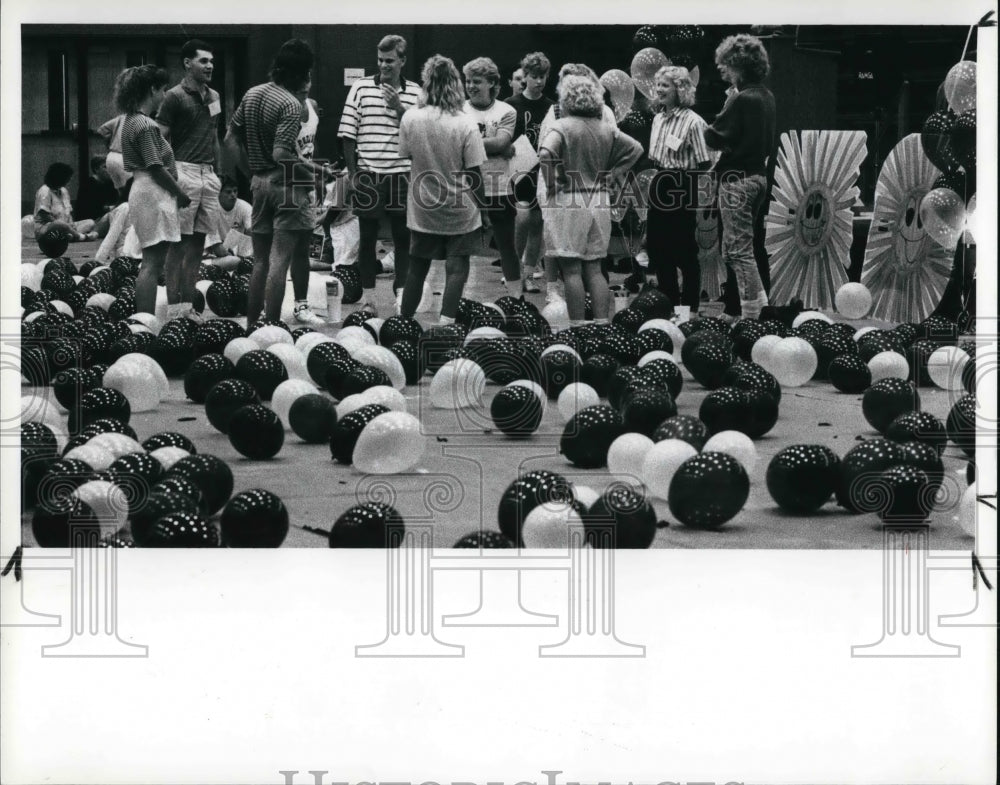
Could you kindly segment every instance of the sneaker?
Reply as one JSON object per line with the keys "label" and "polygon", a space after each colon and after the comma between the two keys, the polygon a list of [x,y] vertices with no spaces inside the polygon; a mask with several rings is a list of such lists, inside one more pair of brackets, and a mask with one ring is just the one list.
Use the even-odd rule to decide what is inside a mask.
{"label": "sneaker", "polygon": [[532,274],[531,278],[538,280],[544,278],[545,275],[544,270],[536,269],[534,273]]}
{"label": "sneaker", "polygon": [[295,306],[294,313],[294,317],[297,322],[309,325],[321,325],[326,323],[326,320],[313,313],[308,304]]}
{"label": "sneaker", "polygon": [[545,300],[546,304],[549,304],[564,301],[564,298],[556,291],[547,291]]}
{"label": "sneaker", "polygon": [[540,293],[540,287],[536,284],[532,278],[528,277],[523,280],[522,285],[522,293]]}
{"label": "sneaker", "polygon": [[192,307],[191,310],[184,314],[184,317],[192,321],[197,324],[203,324],[205,320],[203,314]]}

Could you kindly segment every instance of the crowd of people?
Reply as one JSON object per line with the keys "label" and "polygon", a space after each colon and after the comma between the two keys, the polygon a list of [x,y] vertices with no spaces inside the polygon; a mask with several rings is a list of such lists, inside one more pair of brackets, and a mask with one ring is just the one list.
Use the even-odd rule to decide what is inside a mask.
{"label": "crowd of people", "polygon": [[[422,65],[419,84],[401,76],[407,61],[407,41],[388,34],[377,45],[377,72],[352,84],[337,129],[346,172],[313,157],[319,113],[309,94],[315,54],[304,40],[285,41],[274,57],[268,81],[250,88],[238,104],[220,145],[220,97],[211,86],[214,56],[211,44],[193,39],[182,47],[184,79],[168,90],[166,71],[151,64],[125,69],[115,81],[117,116],[100,128],[109,153],[92,161],[92,177],[81,193],[74,222],[65,186],[73,170],[54,165],[36,199],[35,231],[61,221],[76,240],[105,236],[104,255],[120,250],[128,229],[143,258],[135,296],[138,310],[154,312],[157,282],[165,279],[169,317],[200,318],[193,307],[198,270],[204,256],[253,255],[247,319],[279,318],[289,274],[295,299],[294,318],[305,325],[324,322],[308,305],[309,240],[317,225],[324,184],[344,177],[342,196],[358,220],[362,307],[379,316],[415,314],[432,260],[445,260],[446,283],[439,317],[444,324],[453,321],[468,278],[470,257],[484,253],[490,229],[509,295],[540,293],[537,280],[545,276],[547,302],[564,297],[571,323],[583,322],[588,292],[597,322],[609,319],[611,307],[607,276],[602,268],[612,233],[611,205],[639,159],[657,168],[648,193],[647,255],[660,290],[696,315],[702,297],[694,222],[709,172],[721,219],[723,259],[735,274],[743,316],[756,317],[768,302],[753,252],[755,226],[765,205],[767,160],[774,150],[775,99],[762,83],[770,67],[762,42],[749,35],[728,36],[716,49],[716,65],[731,88],[712,125],[693,110],[695,86],[687,69],[669,64],[656,74],[653,127],[646,147],[619,128],[607,93],[592,68],[578,62],[561,65],[554,99],[545,95],[552,64],[541,51],[525,55],[508,83],[513,95],[501,101],[502,75],[493,60],[480,56],[458,68],[450,58],[435,54]],[[392,287],[378,287],[376,245],[382,220],[390,227],[395,260]],[[237,171],[250,181],[251,203],[237,199]]]}

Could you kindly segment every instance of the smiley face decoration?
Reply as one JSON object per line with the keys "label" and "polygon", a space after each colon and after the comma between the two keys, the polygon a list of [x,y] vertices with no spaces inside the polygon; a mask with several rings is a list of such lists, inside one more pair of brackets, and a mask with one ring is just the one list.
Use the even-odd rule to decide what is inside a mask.
{"label": "smiley face decoration", "polygon": [[911,134],[899,142],[889,155],[879,175],[875,193],[874,211],[868,238],[861,281],[872,292],[873,300],[870,317],[895,322],[921,322],[929,316],[940,302],[951,271],[953,253],[940,245],[927,233],[920,217],[921,200],[933,189],[935,180],[941,173],[924,154],[919,134]]}
{"label": "smiley face decoration", "polygon": [[866,155],[866,133],[859,131],[810,131],[782,133],[776,169],[772,200],[766,220],[766,248],[771,257],[771,299],[775,302],[787,302],[800,297],[805,307],[833,309],[835,292],[848,281],[846,270],[850,263],[850,247],[852,239],[852,207],[860,192],[856,184],[862,162]]}

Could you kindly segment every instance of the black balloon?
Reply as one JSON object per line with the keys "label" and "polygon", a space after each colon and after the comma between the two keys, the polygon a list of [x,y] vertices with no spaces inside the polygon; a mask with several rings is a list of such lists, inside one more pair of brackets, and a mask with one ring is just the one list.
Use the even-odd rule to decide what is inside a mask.
{"label": "black balloon", "polygon": [[782,449],[769,463],[766,473],[766,485],[771,496],[782,509],[798,514],[808,514],[814,512],[827,502],[835,492],[840,475],[840,458],[827,447],[813,444],[798,444]]}
{"label": "black balloon", "polygon": [[346,373],[341,384],[342,397],[360,393],[375,386],[391,386],[391,382],[388,376],[382,369],[372,366],[368,366],[359,364]]}
{"label": "black balloon", "polygon": [[706,425],[710,434],[714,434],[721,431],[732,430],[746,432],[751,418],[751,411],[749,399],[745,391],[732,387],[723,387],[714,391],[704,398],[699,409],[699,417]]}
{"label": "black balloon", "polygon": [[244,406],[260,402],[260,398],[253,385],[242,379],[232,378],[220,381],[211,388],[205,398],[205,409],[206,415],[211,425],[222,433],[228,434],[231,418],[236,411]]}
{"label": "black balloon", "polygon": [[359,362],[348,356],[348,358],[329,360],[324,363],[324,387],[335,399],[340,400],[348,395],[344,390],[344,384],[347,377],[353,370],[362,366]]}
{"label": "black balloon", "polygon": [[882,502],[876,511],[885,525],[919,525],[925,521],[934,504],[935,488],[926,473],[911,465],[896,465],[886,470],[881,477],[884,490]]}
{"label": "black balloon", "polygon": [[573,464],[581,468],[599,468],[605,466],[609,449],[614,440],[625,432],[624,424],[620,414],[609,406],[595,405],[580,410],[567,423],[560,441],[560,452]]}
{"label": "black balloon", "polygon": [[759,438],[769,432],[777,422],[779,415],[779,403],[772,394],[761,389],[751,389],[745,391],[750,407],[750,417],[744,428],[739,429],[753,439]]}
{"label": "black balloon", "polygon": [[209,392],[215,384],[225,379],[236,377],[236,369],[231,361],[221,354],[214,353],[201,356],[191,364],[185,374],[184,389],[186,397],[196,403],[204,403]]}
{"label": "black balloon", "polygon": [[368,404],[348,414],[338,421],[334,427],[330,440],[331,455],[338,463],[351,464],[353,460],[353,450],[362,431],[369,422],[379,415],[389,411],[388,407],[378,404]]}
{"label": "black balloon", "polygon": [[663,421],[677,414],[677,406],[672,396],[667,390],[656,387],[648,387],[635,391],[626,397],[621,410],[623,420],[626,431],[640,433],[650,437]]}
{"label": "black balloon", "polygon": [[183,457],[173,465],[167,473],[167,477],[183,477],[195,483],[203,493],[208,513],[213,514],[219,510],[231,496],[234,485],[233,475],[229,466],[217,456],[202,454]]}
{"label": "black balloon", "polygon": [[881,475],[888,468],[903,462],[904,456],[900,445],[885,439],[873,439],[858,444],[847,453],[841,461],[840,474],[836,494],[838,503],[853,513],[876,511],[883,502],[884,488],[881,482]]}
{"label": "black balloon", "polygon": [[543,388],[550,399],[556,399],[567,386],[580,380],[581,366],[580,360],[568,351],[558,350],[548,353],[541,358],[541,382]]}
{"label": "black balloon", "polygon": [[657,442],[667,439],[679,439],[690,444],[700,452],[709,437],[708,429],[704,422],[692,415],[679,414],[667,419],[657,428],[652,437],[653,441]]}
{"label": "black balloon", "polygon": [[508,436],[518,438],[528,437],[536,431],[542,419],[542,404],[535,392],[523,385],[510,385],[499,390],[491,402],[490,411],[492,420],[497,429]]}
{"label": "black balloon", "polygon": [[273,353],[266,350],[253,350],[245,353],[240,357],[235,366],[236,376],[250,383],[262,400],[266,401],[270,400],[277,386],[288,379],[287,370],[281,360]]}
{"label": "black balloon", "polygon": [[284,427],[277,414],[263,404],[250,404],[239,409],[234,413],[230,421],[228,433],[231,445],[242,455],[253,460],[265,460],[274,457],[280,450],[284,441]]}
{"label": "black balloon", "polygon": [[953,405],[946,420],[946,428],[949,439],[959,447],[968,457],[973,457],[975,452],[976,432],[976,396],[968,393]]}
{"label": "black balloon", "polygon": [[150,453],[162,447],[169,446],[178,447],[186,451],[191,454],[196,454],[197,450],[193,442],[187,437],[182,434],[174,432],[160,432],[148,438],[142,443],[142,447]]}
{"label": "black balloon", "polygon": [[924,123],[920,135],[921,143],[926,156],[935,166],[943,172],[949,172],[958,168],[960,162],[952,146],[951,133],[955,118],[954,114],[949,110],[940,110],[931,114]]}
{"label": "black balloon", "polygon": [[502,533],[514,543],[522,545],[521,533],[525,519],[532,510],[543,504],[555,504],[572,503],[575,497],[572,487],[563,475],[546,470],[537,470],[528,473],[511,483],[502,494],[498,507],[498,527]]}
{"label": "black balloon", "polygon": [[307,443],[314,444],[328,442],[332,434],[337,421],[336,406],[330,398],[319,394],[308,394],[299,397],[292,404],[289,410],[289,425],[293,432]]}
{"label": "black balloon", "polygon": [[903,444],[901,448],[903,453],[903,463],[916,468],[924,472],[928,478],[929,484],[929,493],[937,494],[944,481],[944,465],[939,453],[933,446],[924,442],[913,441]]}
{"label": "black balloon", "polygon": [[342,514],[335,523],[329,535],[329,547],[334,548],[392,548],[399,547],[405,534],[405,526],[402,518],[395,508],[383,503],[371,502],[352,507]]}
{"label": "black balloon", "polygon": [[920,410],[920,398],[916,388],[912,383],[896,378],[887,378],[880,380],[871,386],[864,394],[862,402],[862,411],[867,422],[880,433],[884,433],[893,420],[900,415]]}
{"label": "black balloon", "polygon": [[286,507],[280,498],[267,490],[253,489],[239,493],[228,502],[223,510],[220,520],[222,544],[228,547],[275,548],[282,544],[289,530],[289,515]]}
{"label": "black balloon", "polygon": [[[690,353],[686,362],[686,366],[697,382],[707,389],[714,390],[721,386],[723,377],[726,371],[733,363],[734,357],[728,343],[709,341],[697,345]],[[687,348],[687,341],[683,347]]]}
{"label": "black balloon", "polygon": [[649,548],[655,538],[657,527],[657,517],[652,506],[644,496],[623,483],[615,483],[608,487],[583,516],[587,540],[594,548],[609,548],[636,549]]}
{"label": "black balloon", "polygon": [[580,381],[591,386],[600,397],[607,397],[610,383],[613,375],[620,365],[617,359],[608,355],[598,354],[592,354],[584,362],[580,371]]}
{"label": "black balloon", "polygon": [[334,360],[347,361],[352,359],[345,347],[338,343],[331,341],[327,341],[316,345],[310,350],[306,358],[306,367],[311,378],[317,385],[324,385],[326,381],[326,367]]}
{"label": "black balloon", "polygon": [[727,454],[715,452],[704,452],[690,458],[678,468],[671,481],[668,493],[668,502],[671,513],[684,525],[702,528],[717,528],[733,518],[743,507],[749,495],[749,478],[743,466],[733,457]]}
{"label": "black balloon", "polygon": [[215,547],[219,546],[219,533],[215,526],[206,520],[198,513],[186,512],[175,512],[162,517],[151,526],[142,544],[144,547],[159,548],[184,548]]}
{"label": "black balloon", "polygon": [[676,400],[683,387],[683,375],[678,365],[672,361],[664,358],[658,358],[648,362],[640,367],[646,377],[653,381],[665,384],[672,397]]}
{"label": "black balloon", "polygon": [[453,548],[490,549],[508,549],[516,547],[515,543],[506,536],[500,532],[484,530],[480,530],[465,535],[458,540],[453,546]]}
{"label": "black balloon", "polygon": [[414,318],[399,316],[392,316],[383,323],[379,331],[379,342],[385,346],[391,346],[398,341],[403,340],[410,341],[415,345],[424,331],[421,325]]}
{"label": "black balloon", "polygon": [[188,495],[164,487],[154,488],[145,500],[135,508],[130,508],[130,521],[129,525],[132,537],[137,545],[144,546],[149,538],[151,530],[156,521],[167,515],[178,512],[198,513],[198,503]]}
{"label": "black balloon", "polygon": [[131,408],[127,398],[119,390],[101,387],[97,387],[88,391],[81,397],[79,407],[69,411],[69,430],[75,433],[85,426],[97,420],[108,418],[117,420],[123,423],[128,423],[131,415]]}
{"label": "black balloon", "polygon": [[938,454],[942,453],[946,445],[948,437],[945,425],[940,419],[927,412],[911,412],[902,415],[893,420],[884,433],[886,438],[897,443],[922,442],[932,446]]}
{"label": "black balloon", "polygon": [[828,366],[828,375],[834,387],[841,392],[855,394],[861,393],[871,385],[871,372],[866,362],[856,355],[852,354],[843,354],[834,358]]}

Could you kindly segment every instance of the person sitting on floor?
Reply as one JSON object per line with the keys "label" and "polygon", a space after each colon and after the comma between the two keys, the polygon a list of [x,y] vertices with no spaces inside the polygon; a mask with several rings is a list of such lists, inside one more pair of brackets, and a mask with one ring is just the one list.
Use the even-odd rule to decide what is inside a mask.
{"label": "person sitting on floor", "polygon": [[75,205],[75,214],[79,220],[90,219],[97,221],[109,213],[120,201],[120,196],[112,181],[106,165],[106,155],[93,156],[90,162],[91,173],[89,177],[80,184]]}
{"label": "person sitting on floor", "polygon": [[205,256],[221,258],[232,256],[245,257],[253,257],[251,220],[252,210],[251,204],[237,197],[238,186],[236,180],[229,176],[223,176],[218,200],[221,208],[217,213],[218,220],[217,226],[206,242]]}
{"label": "person sitting on floor", "polygon": [[[33,215],[35,238],[39,237],[53,223],[64,229],[70,241],[85,241],[98,239],[100,235],[94,220],[89,219],[74,221],[72,204],[67,186],[74,173],[73,168],[64,163],[56,162],[49,167],[43,180],[43,184],[36,193]],[[104,220],[105,233],[109,222]]]}

